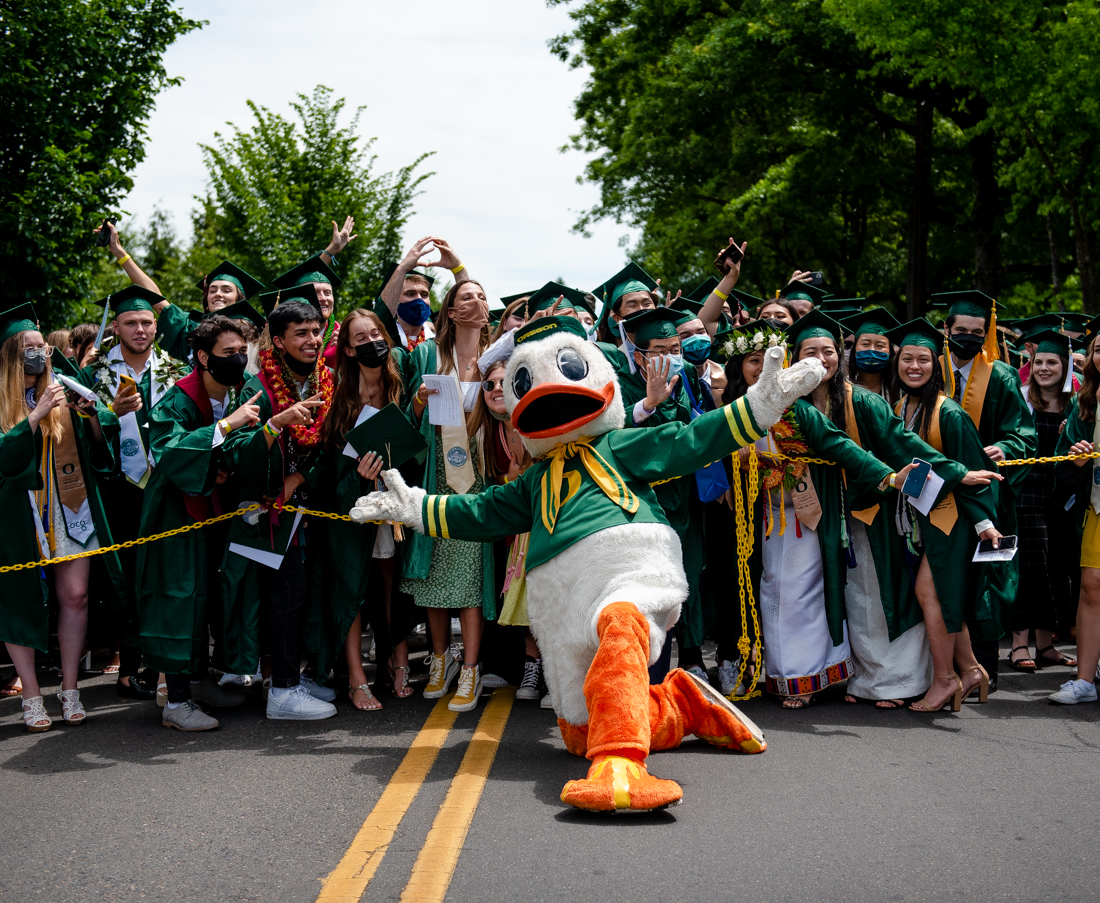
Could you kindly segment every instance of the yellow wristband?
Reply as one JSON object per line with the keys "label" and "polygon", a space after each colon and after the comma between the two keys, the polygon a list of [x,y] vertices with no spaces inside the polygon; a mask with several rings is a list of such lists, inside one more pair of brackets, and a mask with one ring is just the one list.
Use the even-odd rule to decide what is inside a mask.
{"label": "yellow wristband", "polygon": [[457,275],[461,270],[465,269],[465,265],[461,263],[456,267],[451,269],[452,274]]}
{"label": "yellow wristband", "polygon": [[716,289],[714,289],[712,293],[724,301],[728,300],[728,295],[724,294]]}
{"label": "yellow wristband", "polygon": [[229,423],[227,419],[223,419],[218,421],[218,425],[226,436],[232,431],[232,427]]}
{"label": "yellow wristband", "polygon": [[118,265],[121,266],[132,259],[131,255],[128,253],[122,258],[117,261]]}
{"label": "yellow wristband", "polygon": [[896,473],[890,473],[888,480],[890,488],[896,488],[895,482],[896,480]]}

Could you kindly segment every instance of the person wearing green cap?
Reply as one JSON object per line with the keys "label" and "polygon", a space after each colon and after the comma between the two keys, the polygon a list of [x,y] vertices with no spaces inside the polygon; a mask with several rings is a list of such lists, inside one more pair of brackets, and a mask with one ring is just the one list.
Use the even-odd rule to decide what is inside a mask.
{"label": "person wearing green cap", "polygon": [[[113,541],[96,477],[111,473],[117,465],[118,420],[102,403],[67,394],[51,366],[51,347],[45,343],[32,305],[24,304],[0,314],[0,383],[12,390],[0,394],[0,500],[6,515],[0,538],[0,564],[7,566],[61,557],[110,546]],[[125,601],[128,591],[116,552],[50,565],[58,608],[57,630],[63,674],[58,697],[66,723],[82,724],[86,716],[77,685],[87,626],[89,580],[96,579],[112,608]],[[48,651],[50,628],[49,584],[41,567],[0,574],[0,633],[22,684],[24,724],[30,732],[47,731],[52,723],[44,707],[35,667],[35,650]]]}
{"label": "person wearing green cap", "polygon": [[939,502],[925,515],[915,508],[907,496],[899,505],[897,519],[904,536],[906,560],[913,575],[916,598],[921,608],[933,663],[933,681],[923,699],[910,705],[912,711],[937,712],[950,702],[953,711],[959,711],[962,701],[977,690],[980,702],[986,702],[991,679],[975,655],[972,636],[993,636],[999,628],[989,583],[991,570],[1004,564],[972,564],[975,538],[997,540],[1002,535],[993,524],[997,513],[993,490],[1001,476],[989,470],[980,435],[970,417],[943,392],[943,375],[937,360],[943,337],[926,320],[916,319],[890,332],[889,338],[898,347],[897,366],[899,385],[905,394],[895,409],[907,427],[944,455],[971,470],[952,492],[940,493]]}
{"label": "person wearing green cap", "polygon": [[[235,508],[240,498],[279,494],[278,480],[271,484],[271,475],[280,473],[279,453],[269,451],[259,431],[253,431],[251,455],[270,458],[265,468],[242,465],[246,447],[226,444],[229,433],[258,423],[257,396],[245,400],[239,394],[247,360],[247,342],[237,321],[216,313],[202,319],[188,335],[197,369],[176,382],[151,413],[150,447],[158,463],[145,490],[139,534],[149,536],[178,529]],[[162,725],[187,732],[216,729],[218,721],[201,711],[197,702],[221,708],[244,704],[244,696],[213,681],[208,675],[208,637],[215,636],[215,663],[220,669],[237,655],[227,648],[222,625],[221,567],[227,551],[228,522],[182,533],[138,547],[135,569],[140,643],[146,662],[166,676],[167,699],[161,715]]]}
{"label": "person wearing green cap", "polygon": [[[390,274],[380,294],[383,310],[376,304],[376,311],[393,324],[390,332],[396,343],[410,352],[417,346],[434,335],[435,330],[431,322],[430,291],[433,279],[414,269],[443,268],[449,269],[457,283],[473,279],[472,275],[446,240],[435,236],[426,236],[416,241]],[[434,250],[439,250],[440,258],[434,262],[422,259]]]}
{"label": "person wearing green cap", "polygon": [[843,318],[841,322],[846,331],[853,335],[854,341],[848,359],[848,375],[851,382],[881,396],[891,407],[896,401],[889,380],[892,370],[892,347],[886,336],[888,331],[901,324],[884,308],[874,308]]}
{"label": "person wearing green cap", "polygon": [[829,295],[827,291],[819,286],[812,283],[813,272],[796,270],[792,275],[787,286],[778,293],[777,298],[789,302],[795,309],[800,319],[807,315]]}
{"label": "person wearing green cap", "polygon": [[[601,301],[602,307],[600,315],[598,337],[601,342],[616,346],[621,345],[623,340],[620,324],[624,319],[643,310],[652,310],[658,306],[659,300],[656,290],[658,282],[631,260],[623,269],[592,291],[592,295]],[[623,351],[624,358],[630,356]]]}
{"label": "person wearing green cap", "polygon": [[[969,414],[983,441],[985,453],[993,463],[1028,458],[1034,455],[1037,441],[1034,421],[1021,395],[1018,374],[1014,368],[1000,360],[996,332],[996,301],[981,292],[971,290],[932,295],[932,303],[947,306],[947,317],[944,324],[948,354],[941,358],[947,394]],[[1007,631],[1017,591],[1019,557],[992,569],[989,583],[994,615],[989,635],[976,636],[974,642],[975,653],[990,675],[991,689],[996,690],[999,659],[998,639]],[[1015,501],[1028,472],[1026,464],[1006,467],[1005,480],[993,487],[997,503],[997,525],[1007,535],[1016,534]]]}
{"label": "person wearing green cap", "polygon": [[[1055,499],[1055,464],[1038,462],[1030,468],[1017,500],[1019,560],[1020,579],[1012,621],[1012,643],[1008,661],[1013,670],[1031,672],[1049,665],[1076,666],[1077,662],[1054,648],[1053,631],[1069,638],[1076,606],[1073,596],[1073,572],[1079,563],[1064,550],[1076,547],[1071,515]],[[1038,457],[1054,456],[1072,398],[1072,366],[1070,360],[1073,339],[1061,332],[1041,326],[1026,333],[1032,349],[1024,396],[1036,424]],[[1031,630],[1035,631],[1036,656],[1030,656],[1029,639]]]}

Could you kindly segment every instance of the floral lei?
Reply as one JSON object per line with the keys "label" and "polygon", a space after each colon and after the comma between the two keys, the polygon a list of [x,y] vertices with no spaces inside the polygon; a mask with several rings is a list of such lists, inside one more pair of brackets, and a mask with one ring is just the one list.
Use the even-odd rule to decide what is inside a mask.
{"label": "floral lei", "polygon": [[770,328],[765,327],[756,331],[751,335],[744,333],[736,333],[727,340],[722,347],[722,351],[727,358],[733,356],[760,352],[767,348],[786,344],[786,338],[785,334]]}
{"label": "floral lei", "polygon": [[[321,394],[323,405],[313,413],[313,425],[297,424],[288,427],[293,438],[299,447],[312,448],[320,446],[323,423],[331,407],[334,385],[330,371],[319,357],[318,364],[309,378],[310,387],[309,395]],[[280,355],[276,355],[275,350],[269,349],[260,352],[261,371],[265,382],[274,396],[277,414],[301,400],[296,383]]]}
{"label": "floral lei", "polygon": [[323,349],[327,350],[331,342],[338,336],[339,330],[339,324],[336,319],[334,312],[331,317],[323,338]]}
{"label": "floral lei", "polygon": [[[89,362],[94,378],[92,389],[99,397],[105,406],[112,404],[117,386],[107,357],[117,340],[117,336],[105,337]],[[156,364],[152,372],[153,379],[166,390],[174,385],[176,381],[189,373],[191,369],[184,363],[176,360],[166,353],[154,341],[153,346],[155,353]]]}
{"label": "floral lei", "polygon": [[[810,450],[802,435],[793,411],[788,409],[778,423],[769,431],[780,454],[792,458],[806,456]],[[808,464],[800,461],[782,460],[779,467],[770,467],[761,462],[761,475],[763,487],[769,490],[780,486],[787,491],[792,490],[805,472]]]}

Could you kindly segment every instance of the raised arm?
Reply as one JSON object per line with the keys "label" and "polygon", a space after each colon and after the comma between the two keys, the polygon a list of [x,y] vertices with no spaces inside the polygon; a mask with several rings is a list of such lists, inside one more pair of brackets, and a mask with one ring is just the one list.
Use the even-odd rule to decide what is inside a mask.
{"label": "raised arm", "polygon": [[[728,267],[717,286],[707,298],[701,311],[699,317],[712,339],[716,332],[724,304],[730,293],[736,285],[739,278],[740,262]],[[741,250],[743,255],[747,248],[747,241],[741,244]],[[730,242],[734,242],[731,237]]]}
{"label": "raised arm", "polygon": [[[146,274],[132,257],[121,245],[118,231],[115,225],[107,221],[105,226],[110,234],[108,248],[124,271],[134,284],[160,294],[159,288],[153,279]],[[167,305],[168,301],[161,301],[154,305],[154,309],[159,313],[162,308]],[[104,226],[93,228],[93,234],[98,234]]]}

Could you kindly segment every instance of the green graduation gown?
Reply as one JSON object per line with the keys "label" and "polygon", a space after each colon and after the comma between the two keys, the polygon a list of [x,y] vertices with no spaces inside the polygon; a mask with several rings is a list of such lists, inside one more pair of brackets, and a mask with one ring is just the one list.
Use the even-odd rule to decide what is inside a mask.
{"label": "green graduation gown", "polygon": [[[1063,505],[1070,505],[1073,523],[1075,527],[1077,546],[1076,550],[1068,555],[1067,560],[1080,561],[1082,531],[1086,514],[1091,502],[1091,491],[1095,470],[1095,460],[1089,460],[1079,468],[1074,461],[1059,462],[1056,466],[1056,488],[1055,501]],[[1095,423],[1083,421],[1080,413],[1079,398],[1075,395],[1071,400],[1064,426],[1055,451],[1055,455],[1067,455],[1074,444],[1083,441],[1093,443]]]}

